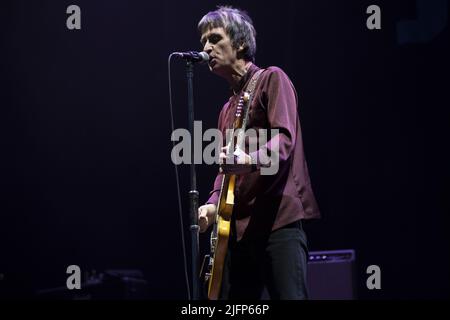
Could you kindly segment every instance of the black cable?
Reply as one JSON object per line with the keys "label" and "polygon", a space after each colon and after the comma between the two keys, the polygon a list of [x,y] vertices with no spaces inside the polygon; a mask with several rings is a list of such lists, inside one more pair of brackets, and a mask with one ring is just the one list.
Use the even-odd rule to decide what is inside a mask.
{"label": "black cable", "polygon": [[[189,281],[187,264],[185,239],[184,232],[184,226],[182,209],[181,200],[180,186],[179,181],[178,166],[174,163],[176,182],[177,189],[178,205],[180,222],[182,242],[182,246],[184,263],[184,267],[186,283],[188,296],[188,300],[191,300],[191,291]],[[169,55],[168,62],[168,71],[169,93],[169,102],[171,123],[172,134],[175,130],[174,125],[174,121],[172,103],[171,77],[170,67],[171,59],[174,54],[173,53]],[[172,141],[173,147],[175,147],[175,141]]]}

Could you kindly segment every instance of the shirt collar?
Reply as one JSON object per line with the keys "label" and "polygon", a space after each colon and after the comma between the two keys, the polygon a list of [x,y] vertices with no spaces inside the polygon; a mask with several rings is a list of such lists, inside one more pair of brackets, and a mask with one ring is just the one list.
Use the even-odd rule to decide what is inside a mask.
{"label": "shirt collar", "polygon": [[247,87],[248,83],[255,72],[259,70],[260,68],[256,66],[256,65],[252,63],[249,68],[245,75],[242,77],[239,83],[238,88],[236,91],[231,88],[230,89],[233,95],[235,95],[240,94],[243,89]]}

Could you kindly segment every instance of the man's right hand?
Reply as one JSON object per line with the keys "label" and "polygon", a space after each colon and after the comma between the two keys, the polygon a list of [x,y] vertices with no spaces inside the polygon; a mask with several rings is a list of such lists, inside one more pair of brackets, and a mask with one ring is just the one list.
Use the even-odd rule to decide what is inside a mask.
{"label": "man's right hand", "polygon": [[215,220],[216,209],[216,205],[214,204],[207,204],[198,208],[198,223],[200,227],[200,231],[201,233],[205,232],[208,228]]}

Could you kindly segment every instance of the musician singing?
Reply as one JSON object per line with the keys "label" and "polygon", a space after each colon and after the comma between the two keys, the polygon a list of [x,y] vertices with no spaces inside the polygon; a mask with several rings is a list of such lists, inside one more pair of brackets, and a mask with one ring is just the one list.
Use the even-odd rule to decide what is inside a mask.
{"label": "musician singing", "polygon": [[[236,175],[234,194],[234,203],[228,249],[224,265],[220,295],[220,299],[260,299],[265,286],[271,299],[307,299],[306,273],[307,257],[307,241],[301,220],[318,218],[320,214],[313,192],[304,153],[300,123],[297,108],[297,95],[294,86],[284,71],[274,66],[262,69],[255,65],[256,44],[255,39],[256,33],[251,18],[243,11],[229,7],[219,7],[214,11],[207,13],[198,23],[203,49],[209,56],[209,70],[229,82],[231,96],[220,112],[218,126],[225,138],[226,129],[232,127],[238,105],[253,78],[255,85],[248,111],[247,128],[262,129],[278,129],[278,134],[267,142],[263,151],[249,152],[244,148],[232,153],[235,164],[225,164],[230,155],[226,146],[220,154],[221,166],[208,200],[198,211],[200,231],[205,232],[215,221],[222,183],[223,175]],[[263,153],[276,148],[278,171],[274,174],[265,175],[260,172],[268,163],[262,163]]]}

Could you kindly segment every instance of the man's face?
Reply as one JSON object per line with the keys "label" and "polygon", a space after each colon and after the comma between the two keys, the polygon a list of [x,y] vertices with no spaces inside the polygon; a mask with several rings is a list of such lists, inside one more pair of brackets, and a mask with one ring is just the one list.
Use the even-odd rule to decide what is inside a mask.
{"label": "man's face", "polygon": [[236,62],[237,58],[237,50],[233,48],[230,38],[222,27],[210,29],[203,33],[200,40],[203,46],[203,50],[210,56],[209,65],[210,70],[215,73],[219,75],[224,75],[231,70],[230,66]]}

